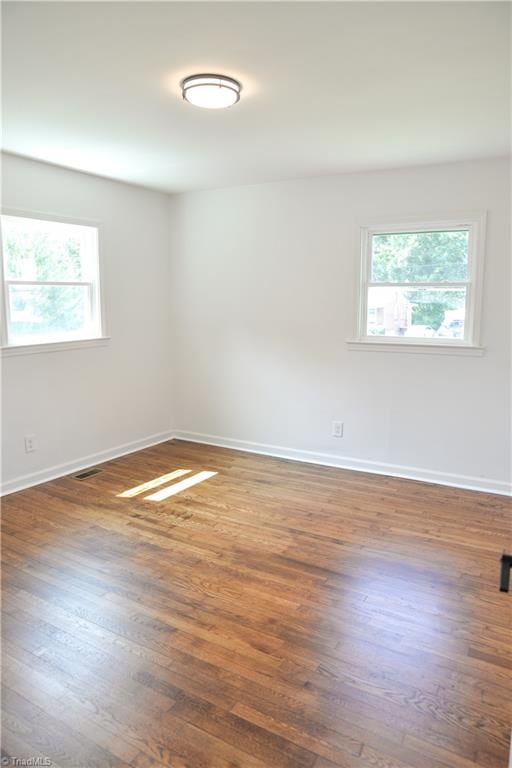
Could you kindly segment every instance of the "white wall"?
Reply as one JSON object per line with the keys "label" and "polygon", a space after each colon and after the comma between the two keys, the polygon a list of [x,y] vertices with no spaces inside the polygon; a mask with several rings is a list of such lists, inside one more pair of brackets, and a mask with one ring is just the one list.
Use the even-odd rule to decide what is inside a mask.
{"label": "white wall", "polygon": [[[509,167],[505,160],[493,160],[251,186],[181,195],[171,199],[172,237],[172,290],[177,428],[185,436],[237,445],[275,451],[274,445],[294,450],[277,452],[348,465],[502,491],[510,487],[510,310]],[[463,357],[348,350],[345,340],[353,334],[359,246],[358,225],[407,216],[454,215],[488,210],[487,246],[482,328],[485,357]],[[337,419],[345,423],[344,439],[331,438],[331,421]]]}
{"label": "white wall", "polygon": [[[12,488],[57,474],[84,463],[84,457],[130,449],[132,441],[150,441],[168,430],[171,420],[169,372],[172,357],[169,348],[169,241],[168,196],[123,184],[4,154],[2,202],[3,206],[99,221],[101,225],[101,256],[104,262],[107,329],[111,339],[106,347],[8,357],[3,360],[3,484]],[[24,452],[25,434],[35,434],[37,450],[29,455]]]}
{"label": "white wall", "polygon": [[[7,489],[31,483],[174,434],[331,463],[501,491],[510,489],[510,308],[509,167],[503,159],[243,187],[173,197],[7,155],[3,164],[3,205],[10,207],[101,221],[109,340],[106,347],[4,358],[3,365],[3,482]],[[360,224],[393,217],[459,214],[487,209],[488,223],[482,338],[487,354],[480,358],[349,351],[344,341],[353,334]],[[331,437],[331,421],[343,420],[346,434],[342,440]],[[24,453],[23,435],[36,434],[37,451]]]}

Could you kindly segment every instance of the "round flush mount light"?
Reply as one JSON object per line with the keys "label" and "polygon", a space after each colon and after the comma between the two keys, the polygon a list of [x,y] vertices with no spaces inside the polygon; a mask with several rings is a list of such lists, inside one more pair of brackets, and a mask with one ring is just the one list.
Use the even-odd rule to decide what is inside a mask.
{"label": "round flush mount light", "polygon": [[201,74],[187,77],[181,83],[183,99],[196,106],[211,109],[217,109],[229,107],[238,102],[240,98],[241,84],[236,80],[228,76],[211,74]]}

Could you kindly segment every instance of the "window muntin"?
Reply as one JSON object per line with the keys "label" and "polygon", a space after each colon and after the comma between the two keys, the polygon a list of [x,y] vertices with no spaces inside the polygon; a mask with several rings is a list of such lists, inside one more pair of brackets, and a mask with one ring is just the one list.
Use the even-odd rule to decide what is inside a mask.
{"label": "window muntin", "polygon": [[418,224],[413,226],[371,227],[362,229],[362,281],[359,314],[359,339],[379,343],[388,341],[432,345],[455,346],[476,344],[479,279],[481,264],[478,264],[479,220],[472,220],[458,224]]}
{"label": "window muntin", "polygon": [[99,287],[98,230],[95,226],[16,215],[1,215],[5,325],[3,343],[8,346],[18,346],[98,338],[101,336],[101,316]]}

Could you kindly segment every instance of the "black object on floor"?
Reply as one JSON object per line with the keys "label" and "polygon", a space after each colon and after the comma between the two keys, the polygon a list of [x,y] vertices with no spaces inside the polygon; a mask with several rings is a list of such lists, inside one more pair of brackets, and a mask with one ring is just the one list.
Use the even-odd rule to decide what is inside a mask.
{"label": "black object on floor", "polygon": [[510,578],[510,570],[512,567],[512,555],[508,554],[503,554],[501,558],[501,570],[500,587],[500,591],[505,592],[509,592]]}
{"label": "black object on floor", "polygon": [[76,478],[74,479],[82,480],[95,475],[101,472],[102,470],[97,468],[93,468],[82,472],[74,476]]}

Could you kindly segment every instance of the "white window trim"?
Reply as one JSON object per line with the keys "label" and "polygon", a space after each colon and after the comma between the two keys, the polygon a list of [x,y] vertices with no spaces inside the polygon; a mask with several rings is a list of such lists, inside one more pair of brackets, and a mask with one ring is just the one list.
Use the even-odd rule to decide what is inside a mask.
{"label": "white window trim", "polygon": [[[364,226],[360,227],[360,238],[361,250],[359,258],[359,271],[360,277],[357,295],[357,316],[354,337],[346,341],[350,349],[356,351],[368,351],[409,352],[423,354],[461,355],[482,356],[485,350],[480,344],[480,329],[483,283],[486,212],[479,213],[446,219],[442,218],[415,220],[405,219]],[[469,249],[468,253],[469,275],[466,297],[467,340],[416,339],[414,338],[366,336],[368,286],[370,286],[371,264],[371,244],[373,235],[381,233],[455,230],[462,227],[469,229]],[[461,283],[440,282],[429,285],[444,287],[455,287]],[[420,285],[424,287],[426,283],[407,283],[412,287]],[[380,287],[387,283],[378,283]]]}
{"label": "white window trim", "polygon": [[110,336],[102,336],[89,339],[78,339],[71,341],[40,343],[29,345],[12,345],[1,348],[1,357],[6,357],[41,353],[45,353],[70,350],[106,346],[110,340]]}
{"label": "white window trim", "polygon": [[[98,283],[97,290],[90,289],[91,306],[99,311],[99,332],[98,336],[50,342],[35,342],[31,344],[17,345],[8,343],[7,311],[8,301],[7,287],[11,283],[27,282],[27,281],[6,280],[4,270],[3,247],[0,234],[0,246],[2,250],[0,269],[0,308],[1,320],[0,353],[2,358],[12,356],[86,348],[106,345],[110,339],[106,330],[107,325],[105,301],[105,273],[102,255],[102,230],[101,221],[72,217],[27,209],[1,207],[0,215],[22,217],[62,223],[93,227],[97,229]],[[59,283],[72,285],[91,284],[80,281],[50,281],[52,285]]]}

